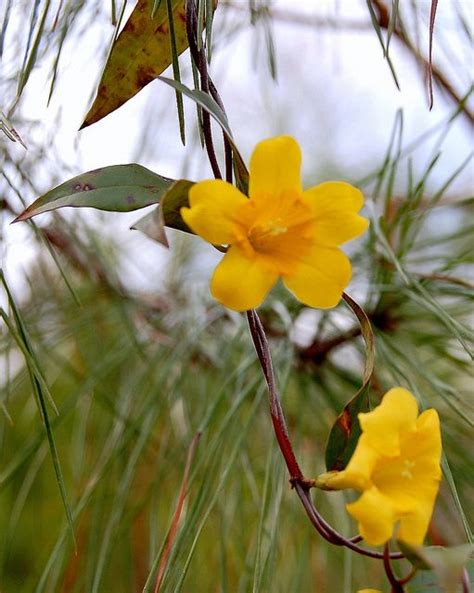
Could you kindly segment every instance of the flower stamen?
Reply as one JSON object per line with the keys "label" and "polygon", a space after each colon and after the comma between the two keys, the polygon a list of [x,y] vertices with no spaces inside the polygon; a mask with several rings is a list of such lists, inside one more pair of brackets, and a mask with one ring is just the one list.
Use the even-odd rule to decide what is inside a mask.
{"label": "flower stamen", "polygon": [[404,478],[409,479],[413,479],[413,474],[411,470],[415,467],[415,463],[413,460],[405,459],[403,463],[404,463],[404,468],[401,472],[401,476]]}

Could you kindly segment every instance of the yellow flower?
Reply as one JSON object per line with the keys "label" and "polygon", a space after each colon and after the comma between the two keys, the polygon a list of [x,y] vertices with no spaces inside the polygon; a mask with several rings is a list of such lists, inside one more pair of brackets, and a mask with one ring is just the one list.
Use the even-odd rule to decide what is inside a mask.
{"label": "yellow flower", "polygon": [[395,524],[399,524],[397,537],[413,545],[421,545],[428,529],[441,477],[440,461],[441,451],[441,440],[438,413],[433,409],[428,409],[418,416],[418,404],[413,394],[398,386],[387,392],[380,405],[371,412],[358,415],[362,432],[352,457],[344,471],[324,473],[316,479],[316,485],[324,489],[333,490],[353,488],[363,492],[358,500],[345,506],[349,513],[358,521],[360,533],[369,545],[381,545],[391,538]]}
{"label": "yellow flower", "polygon": [[380,590],[371,588],[370,589],[366,589],[358,590],[358,592],[356,593],[383,593]]}
{"label": "yellow flower", "polygon": [[301,153],[298,143],[292,137],[282,136],[260,142],[253,151],[250,164],[249,199],[232,185],[221,180],[202,181],[194,185],[189,192],[190,208],[181,208],[182,218],[194,232],[210,243],[230,246],[215,271],[211,283],[211,294],[225,306],[236,311],[243,311],[259,306],[278,278],[282,277],[287,288],[302,302],[312,307],[329,308],[336,306],[351,277],[351,266],[347,257],[337,246],[360,235],[367,229],[368,221],[357,214],[363,204],[363,196],[359,190],[344,182],[326,182],[303,192],[300,179]]}

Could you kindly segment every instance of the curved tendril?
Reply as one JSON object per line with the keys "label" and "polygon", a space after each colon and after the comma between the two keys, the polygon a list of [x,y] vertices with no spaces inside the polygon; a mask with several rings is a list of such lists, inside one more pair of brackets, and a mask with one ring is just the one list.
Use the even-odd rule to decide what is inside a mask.
{"label": "curved tendril", "polygon": [[[351,538],[347,538],[334,529],[322,516],[316,508],[309,493],[309,483],[304,477],[295,456],[289,435],[285,418],[276,386],[271,356],[265,332],[260,320],[255,310],[248,310],[247,315],[250,332],[265,379],[268,387],[271,416],[276,438],[290,474],[291,481],[302,503],[311,522],[320,535],[334,545],[345,546],[362,555],[383,560],[388,563],[391,572],[390,559],[397,559],[405,557],[400,553],[388,553],[388,546],[383,554],[356,545],[363,539],[359,535]],[[225,114],[225,109],[220,96],[208,72],[204,46],[200,51],[197,45],[197,16],[195,0],[186,0],[186,31],[191,55],[200,75],[202,91],[211,95]],[[215,178],[222,179],[214,148],[209,114],[204,110],[203,115],[203,131],[207,153]],[[224,133],[226,181],[232,182],[232,150],[229,142]],[[403,586],[396,580],[399,591],[403,592]]]}

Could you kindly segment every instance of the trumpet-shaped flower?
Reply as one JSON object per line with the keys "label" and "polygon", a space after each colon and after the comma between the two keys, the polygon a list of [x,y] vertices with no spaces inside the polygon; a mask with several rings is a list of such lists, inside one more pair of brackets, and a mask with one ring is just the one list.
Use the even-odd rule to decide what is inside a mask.
{"label": "trumpet-shaped flower", "polygon": [[347,505],[347,510],[358,522],[360,534],[371,545],[381,545],[391,538],[395,525],[399,524],[397,537],[410,544],[421,545],[428,529],[441,477],[440,461],[441,451],[441,439],[438,413],[433,409],[428,409],[418,416],[418,406],[413,394],[400,387],[390,389],[384,397],[381,404],[371,412],[358,415],[362,432],[352,457],[344,471],[324,473],[316,479],[316,486],[330,490],[353,488],[363,493],[359,499]]}
{"label": "trumpet-shaped flower", "polygon": [[211,294],[231,310],[242,311],[259,306],[280,276],[287,288],[302,302],[312,307],[329,308],[336,306],[351,277],[351,266],[348,258],[337,246],[362,234],[368,226],[368,221],[357,214],[363,204],[363,196],[359,190],[344,182],[327,182],[303,191],[300,178],[301,156],[299,145],[292,137],[283,136],[260,142],[253,152],[250,163],[249,198],[232,185],[221,180],[210,180],[196,183],[189,192],[190,208],[181,208],[182,218],[193,231],[205,240],[213,244],[229,246],[227,252],[215,270],[211,283]]}

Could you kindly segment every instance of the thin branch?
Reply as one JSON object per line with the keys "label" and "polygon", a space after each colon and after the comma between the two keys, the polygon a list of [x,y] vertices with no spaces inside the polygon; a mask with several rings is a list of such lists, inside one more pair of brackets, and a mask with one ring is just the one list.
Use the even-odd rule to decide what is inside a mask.
{"label": "thin branch", "polygon": [[415,566],[413,566],[411,571],[409,572],[407,576],[399,580],[399,582],[403,585],[407,584],[409,581],[413,579],[418,570]]}
{"label": "thin branch", "polygon": [[268,387],[270,399],[270,409],[272,421],[277,439],[289,471],[291,480],[299,481],[304,479],[302,472],[295,457],[288,432],[286,422],[277,392],[270,353],[266,336],[259,318],[255,310],[251,310],[247,312],[247,317],[251,334],[266,382]]}
{"label": "thin branch", "polygon": [[383,558],[383,562],[385,571],[388,579],[392,587],[392,593],[404,593],[405,591],[403,584],[398,580],[393,572],[390,560],[390,555],[388,543],[386,543],[384,547]]}
{"label": "thin branch", "polygon": [[433,42],[434,28],[438,3],[438,0],[431,0],[430,18],[429,27],[429,41],[428,64],[428,80],[429,102],[429,106],[430,110],[432,109],[434,100],[433,95],[433,83],[432,85],[433,77],[432,57],[433,49]]}
{"label": "thin branch", "polygon": [[304,362],[311,362],[315,364],[321,364],[332,350],[348,342],[361,335],[361,328],[358,326],[355,327],[347,331],[325,340],[315,339],[310,345],[299,350],[299,357]]}
{"label": "thin branch", "polygon": [[[370,23],[360,20],[342,20],[338,18],[332,18],[330,17],[324,18],[302,14],[298,12],[280,10],[264,6],[265,14],[274,20],[280,22],[288,23],[316,28],[326,28],[334,30],[335,32],[347,30],[354,31],[371,31],[372,27]],[[248,5],[241,2],[229,0],[220,0],[219,5],[220,8],[234,10],[240,12],[249,12]],[[258,15],[260,9],[256,8],[253,12]]]}
{"label": "thin branch", "polygon": [[[439,69],[435,66],[431,64],[431,69],[432,77],[436,82],[456,104],[471,124],[474,124],[474,114],[469,110],[465,101],[457,92]],[[417,61],[422,67],[425,72],[430,70],[430,62],[421,54],[417,48],[406,35],[402,29],[398,26],[394,29],[393,33],[399,40],[412,54]],[[381,0],[370,0],[378,12],[378,23],[381,28],[388,29],[390,19],[389,16],[390,12],[386,4]]]}
{"label": "thin branch", "polygon": [[[326,339],[315,338],[310,345],[300,349],[298,353],[301,361],[307,363],[321,364],[325,360],[332,350],[341,346],[353,340],[361,335],[361,327],[358,325],[346,331]],[[389,310],[376,310],[366,315],[373,326],[382,331],[389,333],[394,331],[397,325],[398,320]]]}

